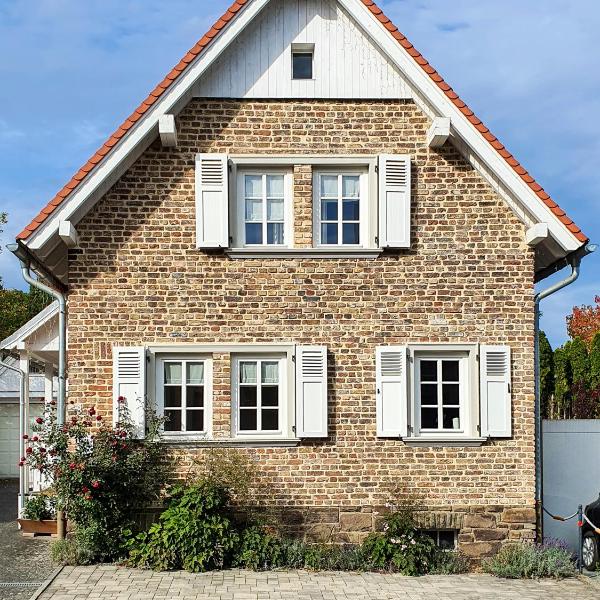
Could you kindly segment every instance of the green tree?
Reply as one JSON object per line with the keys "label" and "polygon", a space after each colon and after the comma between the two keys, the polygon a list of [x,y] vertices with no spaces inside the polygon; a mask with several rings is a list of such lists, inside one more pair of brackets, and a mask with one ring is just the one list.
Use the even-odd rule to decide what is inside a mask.
{"label": "green tree", "polygon": [[0,289],[0,340],[4,339],[13,333],[29,320],[29,308],[28,299],[29,295],[25,292],[20,290],[8,290]]}
{"label": "green tree", "polygon": [[590,387],[593,389],[600,388],[600,333],[597,333],[592,342],[590,353]]}
{"label": "green tree", "polygon": [[539,336],[540,383],[540,394],[542,414],[543,418],[551,418],[552,412],[552,407],[554,391],[554,361],[553,350],[544,331],[540,331]]}
{"label": "green tree", "polygon": [[555,402],[553,418],[569,418],[572,398],[571,394],[572,378],[571,366],[566,345],[556,349],[554,353],[554,373],[555,377],[554,394],[554,402]]}
{"label": "green tree", "polygon": [[590,360],[586,345],[581,338],[578,337],[565,344],[565,350],[567,351],[569,360],[571,366],[572,384],[582,384],[587,387],[589,383],[590,375]]}
{"label": "green tree", "polygon": [[28,297],[28,319],[32,318],[40,312],[54,300],[52,296],[36,287],[30,286]]}

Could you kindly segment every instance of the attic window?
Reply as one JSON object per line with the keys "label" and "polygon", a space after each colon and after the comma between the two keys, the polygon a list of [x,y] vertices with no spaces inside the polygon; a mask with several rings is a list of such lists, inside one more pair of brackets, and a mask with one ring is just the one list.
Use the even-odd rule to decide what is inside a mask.
{"label": "attic window", "polygon": [[313,79],[314,49],[314,44],[292,44],[292,79],[299,80]]}

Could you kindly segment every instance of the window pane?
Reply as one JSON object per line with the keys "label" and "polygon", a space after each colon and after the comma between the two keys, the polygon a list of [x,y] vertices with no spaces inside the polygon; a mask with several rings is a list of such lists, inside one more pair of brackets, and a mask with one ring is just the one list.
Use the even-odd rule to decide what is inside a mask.
{"label": "window pane", "polygon": [[453,360],[443,360],[442,363],[442,373],[443,381],[448,382],[459,382],[459,361]]}
{"label": "window pane", "polygon": [[279,379],[278,376],[279,362],[267,362],[263,361],[261,364],[261,379],[262,383],[278,383]]}
{"label": "window pane", "polygon": [[269,199],[267,202],[267,221],[284,221],[284,200],[280,199],[275,200]]}
{"label": "window pane", "polygon": [[312,53],[293,53],[292,58],[292,75],[293,79],[312,79],[312,73],[313,57]]}
{"label": "window pane", "polygon": [[245,200],[245,221],[258,222],[262,221],[263,207],[263,201],[259,199],[260,200],[250,199]]}
{"label": "window pane", "polygon": [[182,384],[182,367],[181,363],[164,363],[164,380],[166,384]]}
{"label": "window pane", "polygon": [[204,407],[204,386],[187,386],[186,405],[188,407]]}
{"label": "window pane", "polygon": [[284,223],[267,223],[267,244],[284,244]]}
{"label": "window pane", "polygon": [[421,397],[420,399],[421,405],[438,405],[438,389],[437,384],[421,384]]}
{"label": "window pane", "polygon": [[197,363],[187,363],[187,378],[186,380],[188,384],[192,384],[199,385],[204,383],[204,363],[199,362]]}
{"label": "window pane", "polygon": [[420,360],[420,377],[421,381],[437,381],[437,361]]}
{"label": "window pane", "polygon": [[257,410],[241,409],[240,412],[240,430],[245,431],[253,431],[257,429]]}
{"label": "window pane", "polygon": [[360,180],[359,176],[343,176],[342,181],[342,194],[344,198],[355,198],[359,197],[360,192],[360,188],[359,184]]}
{"label": "window pane", "polygon": [[454,550],[455,546],[455,535],[453,531],[439,531],[439,547],[443,550]]}
{"label": "window pane", "polygon": [[268,175],[267,178],[267,197],[272,198],[283,198],[284,194],[284,175]]}
{"label": "window pane", "polygon": [[343,221],[356,221],[360,220],[359,200],[343,200]]}
{"label": "window pane", "polygon": [[262,422],[261,426],[263,431],[275,431],[279,429],[278,420],[278,410],[268,409],[263,409],[261,414]]}
{"label": "window pane", "polygon": [[324,223],[321,227],[321,244],[338,244],[338,227],[337,223]]}
{"label": "window pane", "polygon": [[343,244],[359,244],[359,223],[343,223]]}
{"label": "window pane", "polygon": [[257,383],[257,362],[240,362],[240,383]]}
{"label": "window pane", "polygon": [[241,386],[240,389],[240,406],[245,407],[253,407],[257,405],[257,388],[253,386]]}
{"label": "window pane", "polygon": [[459,384],[443,384],[442,394],[443,400],[443,405],[459,405]]}
{"label": "window pane", "polygon": [[421,408],[421,428],[426,429],[438,429],[438,408]]}
{"label": "window pane", "polygon": [[181,407],[181,402],[182,394],[180,386],[169,386],[164,388],[164,407]]}
{"label": "window pane", "polygon": [[322,175],[321,178],[321,197],[338,197],[338,179],[337,175]]}
{"label": "window pane", "polygon": [[278,406],[278,386],[262,386],[262,406]]}
{"label": "window pane", "polygon": [[258,175],[245,175],[245,197],[262,197],[262,176]]}
{"label": "window pane", "polygon": [[251,223],[246,225],[245,229],[246,235],[246,244],[262,244],[262,223]]}
{"label": "window pane", "polygon": [[443,429],[460,429],[459,408],[443,408]]}
{"label": "window pane", "polygon": [[321,221],[334,221],[338,219],[338,200],[321,200]]}
{"label": "window pane", "polygon": [[181,410],[165,410],[164,414],[166,418],[164,427],[165,431],[182,431]]}
{"label": "window pane", "polygon": [[204,410],[192,410],[186,412],[186,431],[190,432],[193,431],[204,431]]}

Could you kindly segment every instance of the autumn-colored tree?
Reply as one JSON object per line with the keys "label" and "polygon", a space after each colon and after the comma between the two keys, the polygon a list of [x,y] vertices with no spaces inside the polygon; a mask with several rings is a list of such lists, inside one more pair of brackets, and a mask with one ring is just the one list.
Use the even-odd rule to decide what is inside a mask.
{"label": "autumn-colored tree", "polygon": [[596,306],[587,305],[573,307],[572,314],[567,316],[567,332],[572,339],[579,337],[584,341],[588,348],[590,348],[595,335],[600,332],[600,296],[595,296],[595,302]]}

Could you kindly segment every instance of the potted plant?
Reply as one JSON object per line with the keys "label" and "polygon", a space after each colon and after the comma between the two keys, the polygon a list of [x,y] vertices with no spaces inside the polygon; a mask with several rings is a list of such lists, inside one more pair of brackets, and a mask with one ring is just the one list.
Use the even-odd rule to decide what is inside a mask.
{"label": "potted plant", "polygon": [[18,520],[21,529],[22,535],[26,536],[45,535],[57,535],[57,527],[55,503],[55,499],[46,493],[39,494],[32,495],[26,500],[22,515]]}

